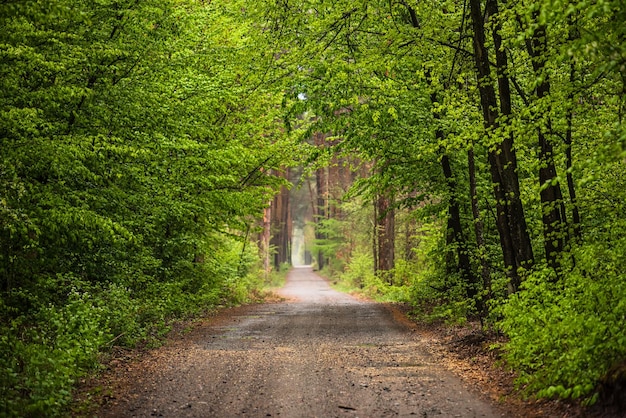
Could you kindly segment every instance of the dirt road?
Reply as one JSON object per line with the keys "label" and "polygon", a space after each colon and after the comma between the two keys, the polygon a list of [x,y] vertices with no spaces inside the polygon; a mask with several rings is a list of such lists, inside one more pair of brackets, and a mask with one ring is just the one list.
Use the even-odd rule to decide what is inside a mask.
{"label": "dirt road", "polygon": [[197,329],[181,341],[161,348],[137,364],[128,367],[133,380],[118,387],[97,415],[110,417],[153,416],[176,417],[419,417],[501,417],[502,413],[437,365],[426,353],[423,340],[395,319],[383,305],[360,301],[332,290],[325,281],[306,268],[299,268],[290,273],[287,284],[281,291],[288,302],[260,305],[238,310],[224,320]]}

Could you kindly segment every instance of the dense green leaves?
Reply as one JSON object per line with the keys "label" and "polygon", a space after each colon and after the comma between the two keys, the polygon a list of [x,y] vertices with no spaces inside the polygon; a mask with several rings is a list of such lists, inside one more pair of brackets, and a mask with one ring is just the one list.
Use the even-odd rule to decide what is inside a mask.
{"label": "dense green leaves", "polygon": [[249,233],[280,182],[266,174],[289,161],[292,144],[281,128],[278,112],[281,98],[265,80],[274,56],[264,54],[265,43],[256,31],[254,17],[238,2],[75,0],[4,2],[0,8],[0,187],[0,328],[2,336],[2,415],[58,415],[69,398],[72,380],[95,364],[97,352],[111,344],[130,344],[165,330],[168,319],[208,309],[221,301],[242,300],[252,285],[248,271],[256,260]]}

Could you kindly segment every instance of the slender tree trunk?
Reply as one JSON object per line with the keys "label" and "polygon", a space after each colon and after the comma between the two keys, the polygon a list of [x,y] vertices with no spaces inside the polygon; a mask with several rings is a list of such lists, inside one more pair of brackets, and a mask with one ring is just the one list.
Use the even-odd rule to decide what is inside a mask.
{"label": "slender tree trunk", "polygon": [[[540,193],[544,239],[544,247],[548,264],[557,271],[559,255],[563,252],[566,243],[566,235],[565,226],[566,220],[564,211],[562,210],[563,198],[554,161],[554,152],[552,144],[545,134],[545,129],[539,126],[538,131],[539,154],[540,164],[539,173]],[[534,73],[538,79],[542,80],[536,88],[535,93],[538,101],[550,95],[550,83],[545,70],[547,47],[547,34],[545,25],[540,25],[535,28],[531,38],[526,40],[526,47],[531,60]],[[533,17],[536,21],[539,13],[535,12]]]}
{"label": "slender tree trunk", "polygon": [[[449,157],[442,148],[441,164],[448,190],[449,199],[448,204],[448,216],[446,236],[447,245],[449,250],[454,247],[457,255],[456,270],[459,271],[462,280],[466,288],[466,296],[471,299],[477,295],[478,289],[478,281],[471,268],[471,264],[469,256],[469,250],[463,232],[457,186],[452,170]],[[444,133],[438,125],[435,134],[437,141],[441,144],[444,139]],[[431,92],[431,102],[434,103],[438,102],[437,93]],[[454,264],[453,257],[447,257],[447,265]],[[434,113],[433,117],[437,123],[440,118],[439,113]]]}
{"label": "slender tree trunk", "polygon": [[[519,269],[530,265],[533,261],[532,247],[526,224],[524,212],[520,197],[519,184],[517,173],[517,161],[513,145],[513,136],[510,134],[490,149],[488,157],[496,202],[497,213],[496,220],[504,261],[510,281],[509,292],[516,292],[520,283]],[[492,73],[487,48],[483,12],[479,0],[469,0],[473,29],[473,37],[474,55],[485,128],[490,136],[499,127],[498,118],[498,102],[492,82]],[[500,98],[500,109],[505,116],[511,115],[511,103],[509,83],[506,74],[507,66],[506,55],[502,47],[497,23],[493,29],[494,48],[496,52],[496,60]],[[487,0],[487,8],[490,17],[497,15],[498,9],[496,0]]]}
{"label": "slender tree trunk", "polygon": [[[450,199],[448,206],[448,217],[446,239],[448,247],[454,243],[457,251],[458,265],[458,270],[461,274],[462,279],[466,286],[466,296],[473,299],[476,295],[479,287],[477,278],[472,271],[467,242],[464,237],[461,220],[459,203],[457,197],[456,183],[453,175],[448,155],[443,151],[441,161],[442,167],[448,188]],[[419,27],[419,23],[414,9],[404,3],[410,14],[412,25],[415,29]],[[443,141],[444,137],[443,131],[437,127],[436,134],[437,141]],[[438,101],[436,93],[432,91],[431,96],[431,102],[435,103]],[[441,117],[436,112],[433,116],[437,120]],[[430,72],[427,70],[427,77],[430,85]],[[447,266],[451,262],[447,260]]]}
{"label": "slender tree trunk", "polygon": [[377,274],[379,270],[379,230],[378,232],[379,226],[378,217],[379,217],[377,197],[372,200],[373,208],[373,214],[374,218],[373,221],[372,244],[372,251],[374,267],[374,273]]}
{"label": "slender tree trunk", "polygon": [[[572,208],[572,232],[574,240],[578,242],[582,239],[581,223],[574,180],[572,172],[573,163],[572,150],[572,136],[573,114],[573,110],[569,109],[567,116],[567,129],[565,137],[566,152],[566,173],[569,196]],[[573,93],[567,96],[571,103],[573,100]]]}
{"label": "slender tree trunk", "polygon": [[[568,104],[569,108],[567,113],[566,120],[567,125],[565,137],[566,169],[566,174],[568,189],[572,209],[572,232],[573,238],[576,242],[580,242],[582,238],[581,223],[574,180],[572,172],[573,164],[572,150],[573,130],[573,119],[574,93],[573,89],[576,73],[575,69],[574,58],[571,58],[570,65],[570,73],[569,78],[570,86],[570,90],[568,94]],[[568,38],[571,42],[579,37],[578,30],[570,15],[570,22],[569,20],[570,29]]]}
{"label": "slender tree trunk", "polygon": [[267,277],[271,269],[270,258],[270,250],[271,228],[271,205],[265,208],[263,215],[263,228],[261,238],[261,249],[264,271]]}
{"label": "slender tree trunk", "polygon": [[[275,249],[273,261],[274,267],[278,270],[283,263],[288,263],[290,258],[289,253],[291,241],[290,233],[291,227],[290,223],[291,219],[290,212],[290,193],[288,188],[283,186],[279,194],[275,196],[272,205],[273,209],[271,213],[272,234],[270,243]],[[282,175],[284,178],[289,179],[289,170],[288,167]]]}
{"label": "slender tree trunk", "polygon": [[[486,251],[484,237],[484,226],[480,212],[478,201],[476,175],[474,150],[471,147],[468,151],[469,191],[470,195],[472,215],[473,220],[476,243],[481,266],[481,273],[483,289],[488,293],[486,299],[491,299],[491,283],[490,270],[486,255]],[[484,317],[487,312],[482,312]],[[483,303],[483,309],[487,305]]]}
{"label": "slender tree trunk", "polygon": [[[466,296],[471,299],[477,295],[478,289],[478,281],[472,270],[466,241],[463,232],[460,211],[460,207],[457,196],[457,191],[456,182],[452,173],[449,157],[444,153],[441,159],[441,164],[448,187],[449,193],[447,235],[451,237],[452,243],[447,243],[454,245],[456,248],[458,267],[461,277],[466,288]],[[443,133],[438,129],[437,137],[443,140]]]}
{"label": "slender tree trunk", "polygon": [[395,265],[395,211],[393,207],[393,198],[387,194],[383,193],[378,196],[376,204],[376,211],[378,215],[376,219],[377,229],[377,238],[378,266],[377,271],[383,272],[392,270]]}
{"label": "slender tree trunk", "polygon": [[[509,133],[502,143],[502,165],[501,169],[506,196],[508,200],[508,220],[515,252],[515,260],[517,268],[523,267],[527,269],[533,262],[534,258],[531,241],[527,225],[520,192],[519,180],[517,170],[518,164],[514,144],[513,133]],[[507,122],[512,114],[512,105],[510,85],[508,74],[508,60],[506,52],[502,44],[501,27],[498,18],[492,18],[492,36],[496,58],[496,66],[501,112]],[[487,0],[486,6],[489,16],[497,17],[499,13],[497,0]],[[519,284],[519,276],[518,283],[513,286],[515,290]]]}
{"label": "slender tree trunk", "polygon": [[[321,221],[327,219],[328,215],[327,207],[328,197],[328,183],[326,169],[323,167],[316,170],[316,181],[317,203],[316,223]],[[322,251],[318,249],[317,259],[318,267],[321,271],[326,264],[326,257]],[[324,134],[315,134],[315,145],[319,147],[323,147],[325,143]],[[326,238],[324,234],[320,232],[316,229],[315,235],[318,240]]]}
{"label": "slender tree trunk", "polygon": [[[329,218],[336,219],[341,219],[341,209],[338,203],[349,186],[346,186],[343,180],[344,179],[343,168],[345,163],[345,159],[335,156],[334,155],[328,168],[327,187],[329,195]],[[335,141],[331,146],[336,145],[339,141]]]}
{"label": "slender tree trunk", "polygon": [[[326,212],[325,174],[324,168],[322,168],[317,170],[316,175],[317,197],[317,217],[316,222],[319,222],[325,219],[327,215]],[[317,259],[318,263],[318,267],[320,270],[327,264],[325,263],[326,259],[322,250],[318,250]],[[316,239],[321,240],[326,238],[324,233],[319,232],[316,228]]]}
{"label": "slender tree trunk", "polygon": [[411,217],[410,219],[405,220],[405,234],[404,241],[405,239],[404,248],[404,260],[408,262],[415,258],[415,252],[413,251],[414,241],[414,235],[416,228],[416,223],[415,219]]}

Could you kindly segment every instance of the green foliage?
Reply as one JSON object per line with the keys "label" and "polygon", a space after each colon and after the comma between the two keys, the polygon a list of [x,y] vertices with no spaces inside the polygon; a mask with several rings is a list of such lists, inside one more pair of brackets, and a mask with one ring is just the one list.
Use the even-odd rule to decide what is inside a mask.
{"label": "green foliage", "polygon": [[[510,116],[501,116],[493,130],[484,130],[467,5],[451,3],[328,0],[276,2],[165,0],[56,0],[7,2],[0,5],[0,369],[2,415],[61,415],[76,378],[97,365],[98,352],[112,345],[159,341],[172,319],[199,313],[216,305],[246,302],[251,290],[263,285],[249,232],[281,182],[267,173],[302,157],[319,166],[331,162],[333,152],[356,161],[355,168],[371,175],[356,184],[346,201],[337,204],[339,216],[318,220],[316,249],[330,259],[328,273],[374,297],[412,301],[423,317],[458,322],[491,306],[490,319],[511,337],[505,356],[520,373],[520,384],[539,396],[588,397],[605,371],[624,360],[624,278],[620,268],[626,252],[624,155],[626,150],[624,9],[618,0],[500,2],[500,12],[487,16],[487,49],[494,55],[492,31],[498,28],[509,65],[504,71],[513,89]],[[509,298],[509,278],[502,255],[488,154],[498,142],[514,139],[521,196],[536,263],[520,273],[527,278],[519,293]],[[371,203],[380,194],[392,195],[411,223],[394,270],[375,276],[370,251],[374,236]],[[537,252],[545,243],[542,196],[548,185],[537,183],[537,174],[546,164],[536,137],[540,131],[552,148],[556,172],[549,182],[562,185],[563,195],[550,202],[568,222],[557,237],[568,241],[558,267],[543,267],[553,255]],[[466,278],[457,267],[464,252],[470,258],[470,272],[481,278],[475,298],[468,298]],[[453,201],[459,204],[463,236],[450,240],[447,222]],[[324,132],[333,144],[318,150],[305,142],[314,132]],[[527,46],[538,40],[547,44],[535,58]],[[442,173],[442,157],[449,157],[452,178]],[[542,97],[536,88],[549,80],[550,88]],[[475,196],[469,195],[470,175],[475,175]],[[576,210],[582,215],[580,225],[572,221]]]}
{"label": "green foliage", "polygon": [[60,310],[52,305],[43,307],[31,318],[21,317],[2,326],[2,337],[0,341],[3,354],[0,358],[3,372],[0,378],[2,385],[3,415],[40,416],[44,414],[57,415],[69,400],[75,379],[87,370],[96,366],[98,352],[105,343],[110,340],[111,335],[105,326],[107,309],[97,305],[97,300],[90,295],[75,288],[69,290],[66,303]]}
{"label": "green foliage", "polygon": [[348,284],[352,287],[360,289],[369,289],[365,291],[370,293],[370,289],[376,280],[374,273],[373,257],[370,252],[357,252],[351,256],[350,263],[346,266],[345,271],[340,274],[340,279]]}
{"label": "green foliage", "polygon": [[[391,302],[408,302],[410,298],[410,286],[407,284],[390,284],[390,280],[374,273],[373,258],[371,253],[357,250],[350,258],[348,263],[342,272],[334,276],[338,286],[345,291],[359,293],[378,301]],[[394,277],[396,271],[389,271],[387,276]]]}
{"label": "green foliage", "polygon": [[602,245],[586,245],[574,250],[572,255],[578,260],[563,280],[555,284],[550,278],[551,271],[538,269],[528,276],[524,284],[524,291],[511,297],[502,310],[504,318],[500,323],[511,340],[505,345],[505,358],[519,373],[518,384],[524,387],[528,393],[535,393],[541,397],[588,398],[592,403],[595,399],[598,383],[610,368],[620,363],[626,356],[626,289],[623,271],[614,268],[626,254],[626,242],[621,237],[610,252]]}
{"label": "green foliage", "polygon": [[179,0],[129,2],[113,0],[56,0],[3,3],[0,7],[0,257],[1,416],[62,416],[75,379],[98,365],[98,353],[115,345],[133,345],[140,342],[157,343],[174,319],[204,312],[219,304],[242,303],[261,281],[249,271],[258,260],[247,234],[280,183],[267,173],[289,161],[293,146],[278,120],[280,96],[262,82],[272,56],[264,55],[264,42],[257,32],[255,17],[239,2],[224,4]]}
{"label": "green foliage", "polygon": [[[113,283],[107,287],[91,286],[74,277],[58,277],[54,280],[57,294],[65,292],[65,302],[59,306],[47,305],[2,325],[0,344],[3,350],[0,359],[3,371],[0,377],[3,399],[2,416],[50,416],[63,415],[76,379],[99,365],[99,353],[115,345],[132,346],[140,342],[157,344],[167,331],[172,320],[198,315],[221,304],[239,304],[249,301],[249,295],[257,292],[263,286],[262,279],[251,270],[258,261],[255,251],[249,246],[242,254],[242,243],[231,241],[213,260],[199,265],[187,266],[191,271],[180,271],[181,280],[168,282],[146,281],[143,291],[137,292]],[[15,309],[3,304],[2,317],[15,316]],[[22,293],[21,298],[26,299],[30,296]]]}
{"label": "green foliage", "polygon": [[268,273],[263,271],[262,267],[259,267],[258,272],[254,277],[263,277],[262,286],[259,287],[264,291],[270,291],[281,288],[285,285],[287,276],[292,267],[289,263],[283,263],[278,270],[274,269]]}
{"label": "green foliage", "polygon": [[445,266],[445,252],[441,249],[446,247],[442,227],[436,222],[425,223],[415,232],[422,236],[418,246],[414,249],[416,261],[410,264],[408,273],[412,276],[410,283],[410,300],[413,306],[413,316],[428,322],[441,320],[450,323],[463,323],[472,312],[472,301],[468,301],[465,296],[465,288],[464,284],[458,275],[447,272]]}

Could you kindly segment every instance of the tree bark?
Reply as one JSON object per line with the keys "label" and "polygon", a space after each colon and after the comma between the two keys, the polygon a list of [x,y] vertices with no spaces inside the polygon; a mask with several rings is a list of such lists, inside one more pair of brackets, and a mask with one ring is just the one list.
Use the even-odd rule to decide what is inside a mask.
{"label": "tree bark", "polygon": [[[460,274],[466,289],[466,295],[470,300],[477,295],[479,286],[478,281],[475,275],[472,271],[467,242],[464,235],[461,219],[461,213],[456,180],[453,174],[449,156],[442,147],[440,164],[445,178],[448,191],[448,213],[446,237],[446,243],[450,252],[453,247],[456,254],[456,269]],[[436,140],[442,145],[444,138],[444,133],[438,125],[435,132]],[[432,91],[430,97],[433,104],[438,102],[437,93]],[[446,264],[450,265],[454,263],[454,257],[447,257]],[[436,111],[433,116],[437,124],[439,122],[440,116]]]}
{"label": "tree bark", "polygon": [[[501,141],[491,147],[488,156],[497,211],[496,220],[505,265],[510,283],[509,292],[516,292],[520,283],[519,268],[528,267],[533,263],[533,254],[520,195],[516,156],[513,147],[513,137],[510,133]],[[493,30],[494,48],[496,52],[496,60],[500,98],[500,107],[492,81],[492,73],[486,43],[486,34],[480,0],[470,0],[470,12],[472,20],[474,56],[485,129],[490,137],[499,128],[498,107],[505,116],[511,115],[511,103],[509,83],[506,73],[507,65],[506,56],[502,48],[498,25],[494,25]],[[498,11],[496,0],[487,0],[487,10],[492,18]]]}
{"label": "tree bark", "polygon": [[404,245],[404,260],[408,262],[415,259],[415,253],[413,250],[416,245],[415,235],[417,223],[415,219],[412,216],[410,219],[406,219],[404,223],[405,224]]}
{"label": "tree bark", "polygon": [[377,271],[385,272],[393,269],[395,265],[395,211],[393,207],[393,199],[389,194],[381,193],[378,197],[376,202],[377,210],[376,226],[377,238],[378,264]]}
{"label": "tree bark", "polygon": [[[456,182],[453,175],[448,155],[443,153],[441,160],[442,167],[448,188],[449,199],[448,208],[447,236],[451,238],[451,243],[455,248],[457,256],[457,263],[458,269],[466,289],[466,296],[470,299],[474,298],[478,292],[478,281],[472,270],[466,241],[463,232],[460,210],[460,206],[457,197]],[[438,139],[443,139],[443,134],[440,130],[436,130]]]}
{"label": "tree bark", "polygon": [[372,243],[372,250],[374,269],[374,273],[377,274],[379,270],[379,234],[378,230],[379,226],[378,219],[379,215],[377,198],[374,198],[372,202],[373,204],[373,214],[374,218],[373,220]]}
{"label": "tree bark", "polygon": [[266,277],[270,272],[271,267],[270,260],[270,250],[271,228],[271,204],[265,208],[263,215],[263,226],[261,238],[261,243],[260,247],[264,270]]}
{"label": "tree bark", "polygon": [[[572,209],[572,234],[575,241],[580,242],[582,238],[581,221],[581,217],[579,211],[575,186],[575,184],[572,172],[573,163],[572,150],[572,138],[573,116],[573,110],[569,109],[567,116],[567,129],[565,137],[566,153],[566,173],[568,187],[568,191]],[[573,102],[573,92],[568,95],[569,103]]]}
{"label": "tree bark", "polygon": [[[484,226],[480,212],[478,201],[476,175],[474,150],[471,147],[468,151],[469,192],[471,201],[471,206],[474,228],[476,243],[481,265],[481,272],[483,288],[487,293],[486,299],[491,299],[491,283],[490,270],[486,255],[486,251],[484,237]],[[487,305],[483,304],[483,308]],[[484,311],[483,315],[487,313]]]}
{"label": "tree bark", "polygon": [[[572,232],[573,238],[576,242],[580,242],[582,238],[581,223],[574,180],[572,172],[573,164],[572,150],[573,134],[573,117],[574,93],[573,88],[575,81],[576,72],[573,56],[570,60],[570,72],[569,79],[571,91],[568,94],[568,104],[569,108],[567,113],[566,120],[567,125],[565,137],[566,155],[566,172],[568,191],[572,209]],[[571,42],[579,37],[579,31],[570,15],[569,22],[570,28],[568,37]]]}
{"label": "tree bark", "polygon": [[[325,167],[316,169],[316,191],[317,195],[316,216],[316,223],[327,218],[328,214],[327,206],[328,198],[328,181]],[[326,264],[326,256],[324,255],[322,250],[318,250],[317,258],[318,268],[319,270],[323,269]],[[325,139],[323,134],[316,134],[314,138],[315,144],[316,146],[321,147],[325,145]],[[319,240],[326,238],[325,235],[316,228],[315,237]]]}
{"label": "tree bark", "polygon": [[[552,144],[545,134],[545,130],[541,126],[537,128],[538,136],[540,166],[539,171],[540,193],[544,241],[544,248],[548,265],[554,269],[558,269],[559,256],[563,251],[566,244],[566,232],[565,228],[566,218],[563,206],[563,199],[553,155],[554,151]],[[535,90],[536,99],[540,100],[550,95],[550,82],[545,70],[547,47],[547,35],[545,25],[540,25],[535,28],[531,37],[526,40],[526,47],[531,60],[534,73],[537,78],[542,80]],[[538,12],[534,12],[533,17],[535,21],[538,17]],[[539,113],[538,117],[543,116]]]}
{"label": "tree bark", "polygon": [[[270,241],[270,246],[273,246],[275,250],[273,260],[274,267],[279,271],[281,264],[290,262],[291,235],[290,193],[288,187],[282,186],[279,194],[275,196],[272,203],[271,222],[272,235]],[[282,175],[284,178],[289,179],[289,169],[288,167]]]}

